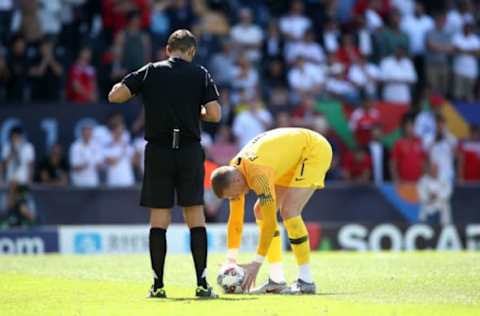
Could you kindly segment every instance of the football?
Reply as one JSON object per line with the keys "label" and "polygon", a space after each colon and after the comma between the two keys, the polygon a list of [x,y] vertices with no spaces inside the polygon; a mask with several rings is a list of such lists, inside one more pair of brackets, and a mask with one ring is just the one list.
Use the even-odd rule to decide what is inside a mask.
{"label": "football", "polygon": [[243,293],[243,289],[242,289],[241,285],[245,277],[245,272],[243,268],[237,265],[232,263],[233,264],[227,264],[222,266],[217,277],[217,282],[219,286],[223,289],[224,293],[231,294],[238,294]]}

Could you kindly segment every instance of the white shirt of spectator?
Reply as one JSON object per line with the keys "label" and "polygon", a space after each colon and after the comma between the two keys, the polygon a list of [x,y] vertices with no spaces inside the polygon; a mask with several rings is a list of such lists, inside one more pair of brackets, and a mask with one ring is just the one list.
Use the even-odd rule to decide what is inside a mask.
{"label": "white shirt of spectator", "polygon": [[415,1],[413,0],[393,0],[392,2],[392,6],[398,10],[401,14],[403,16],[410,15],[414,13],[415,5]]}
{"label": "white shirt of spectator", "polygon": [[39,16],[43,32],[47,34],[57,34],[61,31],[62,25],[62,1],[58,0],[41,0],[40,5]]}
{"label": "white shirt of spectator", "polygon": [[262,121],[271,124],[273,119],[269,111],[262,109],[257,112],[256,116],[250,111],[244,111],[238,114],[234,120],[232,130],[233,133],[238,140],[239,146],[242,147],[246,145],[249,141],[259,134],[265,131],[266,129]]}
{"label": "white shirt of spectator", "polygon": [[349,81],[350,81],[357,86],[365,89],[369,95],[375,95],[377,88],[377,82],[380,78],[380,70],[378,66],[372,63],[363,64],[355,63],[350,66],[348,72],[347,77]]}
{"label": "white shirt of spectator", "polygon": [[114,187],[123,187],[132,186],[135,182],[133,167],[132,163],[132,159],[134,152],[133,147],[129,144],[122,141],[121,143],[113,142],[107,146],[104,150],[104,155],[105,159],[109,159],[108,158],[116,160],[116,163],[112,165],[110,164],[106,164],[106,182],[107,186]]}
{"label": "white shirt of spectator", "polygon": [[374,10],[368,8],[365,12],[365,19],[367,27],[369,30],[374,31],[379,28],[383,26],[383,21],[379,14]]}
{"label": "white shirt of spectator", "polygon": [[291,87],[296,90],[307,92],[312,89],[319,85],[322,85],[325,81],[325,70],[320,66],[305,62],[303,68],[298,67],[294,67],[289,71],[288,76],[288,81]]}
{"label": "white shirt of spectator", "polygon": [[410,41],[410,52],[415,55],[419,54],[423,54],[425,51],[425,39],[428,32],[434,28],[434,22],[432,18],[428,15],[424,15],[417,17],[414,15],[407,15],[402,18],[401,25],[401,30],[405,32],[408,36]]}
{"label": "white shirt of spectator", "polygon": [[281,18],[279,23],[280,29],[282,33],[287,34],[295,40],[298,40],[302,39],[305,32],[311,26],[311,22],[308,18],[304,16],[294,15],[288,15]]}
{"label": "white shirt of spectator", "polygon": [[145,154],[145,150],[147,143],[147,141],[143,138],[145,137],[139,137],[134,140],[133,145],[134,151],[139,155],[140,159],[140,168],[143,175],[144,172],[144,166]]}
{"label": "white shirt of spectator", "polygon": [[326,51],[329,53],[334,53],[338,50],[339,46],[338,39],[338,32],[336,31],[326,31],[328,32],[324,32],[323,39]]}
{"label": "white shirt of spectator", "polygon": [[0,11],[7,11],[12,9],[13,7],[13,0],[0,0]]}
{"label": "white shirt of spectator", "polygon": [[414,131],[417,137],[421,138],[424,149],[428,151],[428,147],[433,141],[435,136],[436,128],[436,123],[434,114],[430,111],[422,111],[415,117],[414,127]]}
{"label": "white shirt of spectator", "polygon": [[[252,24],[248,25],[241,24],[237,24],[232,28],[231,33],[231,39],[236,43],[242,45],[260,45],[263,39],[263,33],[260,27],[256,25]],[[260,58],[260,54],[259,49],[249,49],[247,52],[247,56],[252,60],[257,60]]]}
{"label": "white shirt of spectator", "polygon": [[475,21],[474,16],[470,12],[462,14],[457,10],[455,8],[454,10],[450,10],[447,14],[446,19],[446,23],[445,27],[446,31],[450,33],[451,34],[455,34],[459,32],[462,32],[463,26],[466,23],[474,23]]}
{"label": "white shirt of spectator", "polygon": [[[475,79],[478,75],[478,66],[476,57],[469,54],[459,53],[455,55],[453,63],[453,70],[455,74],[463,76],[471,79]],[[470,51],[474,52],[480,50],[480,42],[479,38],[476,34],[472,33],[466,36],[463,32],[455,34],[452,40],[453,47],[463,50]]]}
{"label": "white shirt of spectator", "polygon": [[455,173],[454,168],[454,155],[457,143],[456,139],[449,131],[444,131],[445,136],[441,141],[435,142],[429,146],[429,157],[431,161],[435,163],[438,167],[438,175],[439,179],[446,181],[453,181]]}
{"label": "white shirt of spectator", "polygon": [[357,32],[358,37],[358,46],[360,51],[363,56],[369,56],[372,54],[373,50],[373,46],[371,34],[367,29],[362,29]]}
{"label": "white shirt of spectator", "polygon": [[255,69],[251,68],[249,70],[245,76],[240,77],[241,71],[242,71],[239,67],[235,67],[233,74],[234,80],[232,83],[232,87],[239,90],[245,89],[248,90],[254,90],[256,87],[258,83],[258,74]]}
{"label": "white shirt of spectator", "polygon": [[[112,135],[110,130],[107,126],[103,125],[98,125],[93,128],[93,139],[96,144],[102,148],[106,146],[112,142]],[[122,137],[122,141],[128,143],[130,142],[131,136],[129,132],[130,131],[125,130],[123,133]]]}
{"label": "white shirt of spectator", "polygon": [[299,57],[303,57],[306,61],[314,63],[323,63],[325,60],[325,55],[321,46],[321,45],[315,42],[308,42],[302,41],[300,42],[293,42],[286,45],[285,49],[285,53],[287,61],[291,63],[295,61]]}
{"label": "white shirt of spectator", "polygon": [[346,80],[340,78],[334,77],[328,77],[325,84],[325,90],[328,92],[339,95],[346,96],[353,95],[356,93],[356,89],[352,83]]}
{"label": "white shirt of spectator", "polygon": [[[103,161],[103,157],[101,149],[95,142],[91,141],[87,144],[83,142],[80,138],[73,143],[70,149],[70,164],[72,168],[71,175],[72,184],[81,187],[95,187],[99,185],[98,165]],[[73,168],[84,165],[88,166],[80,171],[75,171]]]}
{"label": "white shirt of spectator", "polygon": [[380,66],[380,72],[382,80],[384,80],[383,97],[384,101],[396,103],[410,103],[411,97],[410,84],[417,82],[417,75],[412,61],[406,57],[401,58],[400,60],[392,56],[382,59]]}
{"label": "white shirt of spectator", "polygon": [[[451,209],[449,201],[452,193],[452,183],[438,178],[434,178],[428,175],[424,175],[419,181],[417,185],[417,190],[421,206],[419,216],[420,221],[425,221],[427,216],[439,212],[442,225],[450,224],[451,220]],[[429,199],[433,193],[436,197],[433,199]]]}
{"label": "white shirt of spectator", "polygon": [[[33,145],[30,143],[25,141],[21,143],[17,149],[17,157],[9,161],[6,165],[6,181],[9,183],[14,181],[20,184],[27,184],[30,180],[30,167],[32,162],[33,164],[35,157],[35,153]],[[2,153],[2,159],[5,160],[11,154],[12,150],[11,144],[7,143],[3,148]]]}

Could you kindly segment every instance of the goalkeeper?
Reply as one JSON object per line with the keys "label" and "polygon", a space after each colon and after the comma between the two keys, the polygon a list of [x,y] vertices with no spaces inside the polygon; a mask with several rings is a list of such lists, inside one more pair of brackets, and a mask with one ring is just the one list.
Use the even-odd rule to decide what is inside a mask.
{"label": "goalkeeper", "polygon": [[[254,283],[259,270],[266,256],[273,264],[267,284],[253,291],[259,293],[271,292],[285,294],[314,294],[316,289],[310,269],[310,250],[307,230],[301,216],[303,208],[316,190],[324,187],[324,179],[332,161],[332,149],[327,140],[318,133],[303,128],[282,128],[269,131],[259,135],[249,142],[232,160],[229,166],[220,167],[212,173],[212,187],[217,196],[230,199],[230,214],[228,224],[228,244],[230,260],[234,260],[236,251],[240,245],[243,221],[244,205],[244,196],[251,188],[258,197],[255,210],[260,228],[260,237],[255,260],[245,266],[246,274],[244,289],[249,290]],[[284,285],[283,273],[281,269],[281,243],[278,232],[277,217],[277,208],[280,212],[299,268],[298,279],[288,287]]]}

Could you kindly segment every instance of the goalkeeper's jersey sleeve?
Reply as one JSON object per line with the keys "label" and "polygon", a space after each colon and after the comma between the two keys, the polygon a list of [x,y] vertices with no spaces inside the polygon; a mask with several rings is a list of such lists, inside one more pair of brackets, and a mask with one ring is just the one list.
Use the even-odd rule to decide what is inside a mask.
{"label": "goalkeeper's jersey sleeve", "polygon": [[273,168],[266,166],[256,164],[246,159],[241,165],[241,171],[245,178],[249,187],[255,192],[259,201],[259,206],[262,219],[262,224],[260,228],[260,235],[257,250],[257,255],[266,256],[268,250],[276,229],[276,202],[274,178],[275,174]]}

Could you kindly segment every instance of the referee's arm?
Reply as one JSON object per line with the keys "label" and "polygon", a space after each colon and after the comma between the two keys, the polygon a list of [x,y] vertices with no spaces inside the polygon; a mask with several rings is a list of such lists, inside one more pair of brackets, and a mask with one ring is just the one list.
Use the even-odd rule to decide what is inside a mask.
{"label": "referee's arm", "polygon": [[202,105],[201,113],[201,117],[202,121],[208,122],[212,122],[216,123],[220,121],[221,119],[221,109],[220,104],[216,101],[212,101],[210,102],[209,102],[203,106]]}
{"label": "referee's arm", "polygon": [[128,74],[119,82],[114,85],[109,93],[108,98],[109,102],[114,103],[122,103],[127,101],[142,91],[144,81],[147,77],[150,68],[152,64],[150,63],[133,72]]}
{"label": "referee's arm", "polygon": [[109,102],[114,103],[122,103],[127,101],[131,98],[133,97],[133,96],[130,90],[124,83],[120,82],[114,85],[109,93],[108,98]]}

